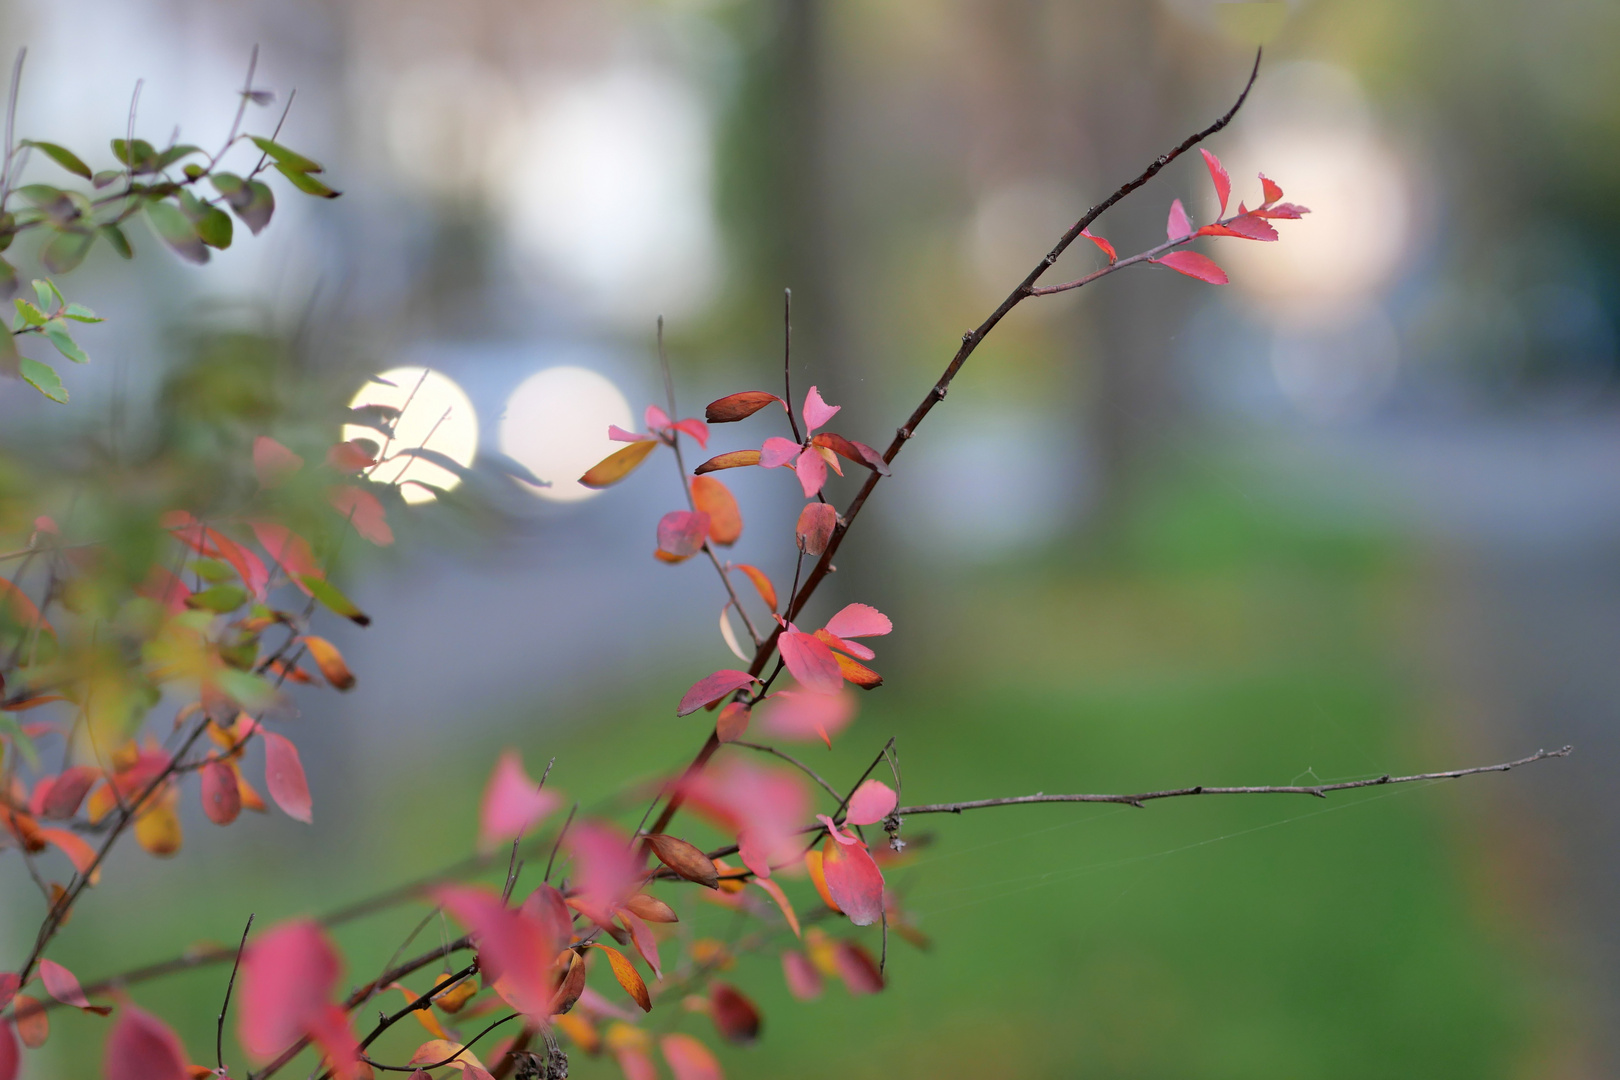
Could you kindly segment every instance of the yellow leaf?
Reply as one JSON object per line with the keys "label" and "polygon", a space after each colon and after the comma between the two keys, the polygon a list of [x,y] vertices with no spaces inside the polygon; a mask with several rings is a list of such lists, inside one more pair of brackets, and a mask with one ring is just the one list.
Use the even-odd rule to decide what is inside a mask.
{"label": "yellow leaf", "polygon": [[579,483],[590,488],[601,489],[618,482],[639,466],[658,444],[657,440],[648,439],[632,443],[610,455],[588,471],[579,479]]}

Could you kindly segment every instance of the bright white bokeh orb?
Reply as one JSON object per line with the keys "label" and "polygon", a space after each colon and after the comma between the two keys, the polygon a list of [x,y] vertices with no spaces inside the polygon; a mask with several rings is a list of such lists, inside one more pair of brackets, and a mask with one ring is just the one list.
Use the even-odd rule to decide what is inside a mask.
{"label": "bright white bokeh orb", "polygon": [[599,493],[578,483],[578,478],[604,458],[627,444],[610,440],[607,434],[610,424],[629,430],[639,429],[626,398],[611,381],[593,370],[572,366],[559,366],[540,371],[522,382],[508,399],[498,434],[501,450],[551,486],[530,489],[541,497],[558,502],[575,502]]}
{"label": "bright white bokeh orb", "polygon": [[[415,366],[394,368],[379,374],[360,389],[350,403],[352,407],[379,405],[401,409],[393,437],[383,444],[381,458],[386,459],[402,450],[424,448],[444,455],[462,467],[470,466],[476,456],[478,429],[476,413],[469,398],[451,378],[431,369]],[[385,461],[366,475],[371,481],[398,486],[406,503],[430,503],[436,496],[432,488],[448,490],[458,486],[461,478],[444,466],[404,454]],[[384,443],[379,431],[353,424],[343,426],[343,440],[362,438]]]}

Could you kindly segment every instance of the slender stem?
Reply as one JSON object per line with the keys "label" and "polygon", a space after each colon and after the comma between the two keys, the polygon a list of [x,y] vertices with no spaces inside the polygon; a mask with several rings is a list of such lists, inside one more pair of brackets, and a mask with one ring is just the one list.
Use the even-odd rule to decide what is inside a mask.
{"label": "slender stem", "polygon": [[784,288],[784,401],[795,443],[803,443],[803,438],[800,432],[793,410],[793,393],[791,383],[791,317],[792,295],[790,288]]}
{"label": "slender stem", "polygon": [[[773,755],[793,765],[812,779],[835,800],[841,800],[838,792],[828,782],[809,766],[788,754],[772,746],[739,740],[732,743],[733,745]],[[840,801],[840,808],[844,805]]]}
{"label": "slender stem", "polygon": [[450,1065],[463,1055],[477,1042],[496,1028],[518,1017],[519,1013],[511,1013],[491,1023],[465,1043],[456,1052],[441,1060],[430,1064],[395,1066],[383,1064],[363,1055],[364,1061],[373,1068],[385,1071],[414,1073],[421,1070],[431,1070]]}
{"label": "slender stem", "polygon": [[226,1075],[223,1057],[223,1031],[243,951],[254,920],[254,914],[250,913],[238,946],[216,1026],[216,1062],[220,1076]]}
{"label": "slender stem", "polygon": [[14,148],[15,120],[19,94],[21,75],[27,52],[26,46],[18,50],[13,66],[10,83],[4,137],[4,150],[5,158],[3,166],[0,170],[0,210],[3,210],[11,190]]}

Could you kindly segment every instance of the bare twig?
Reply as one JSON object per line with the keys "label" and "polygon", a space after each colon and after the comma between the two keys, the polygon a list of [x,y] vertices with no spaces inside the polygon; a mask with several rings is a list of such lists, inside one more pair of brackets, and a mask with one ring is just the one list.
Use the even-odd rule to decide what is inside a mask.
{"label": "bare twig", "polygon": [[733,745],[773,755],[787,762],[807,775],[813,780],[835,800],[841,800],[838,792],[822,777],[814,769],[783,751],[771,746],[738,740],[731,743]]}
{"label": "bare twig", "polygon": [[225,1067],[223,1059],[223,1031],[243,951],[254,920],[254,914],[249,914],[242,936],[236,951],[235,958],[218,1018],[216,1029],[216,1063],[221,1076],[225,1075]]}
{"label": "bare twig", "polygon": [[1383,775],[1373,778],[1319,785],[1249,786],[1233,787],[1195,786],[1129,794],[1037,794],[946,803],[923,804],[897,808],[893,816],[937,813],[955,813],[991,807],[1045,803],[1108,803],[1140,806],[1149,801],[1185,796],[1291,794],[1325,798],[1327,793],[1373,786],[1452,779],[1489,772],[1503,772],[1546,759],[1568,757],[1573,747],[1565,746],[1553,751],[1541,750],[1532,755],[1505,763],[1454,770],[1399,776]]}
{"label": "bare twig", "polygon": [[0,209],[3,209],[11,190],[13,159],[15,147],[15,121],[22,70],[28,50],[24,47],[19,49],[13,65],[10,83],[4,137],[4,150],[5,158],[3,166],[0,170]]}
{"label": "bare twig", "polygon": [[450,1065],[463,1055],[477,1042],[496,1028],[516,1018],[521,1014],[511,1013],[494,1021],[472,1037],[454,1053],[439,1061],[429,1064],[394,1066],[383,1064],[363,1055],[363,1060],[372,1067],[384,1071],[414,1073],[420,1070],[431,1070]]}

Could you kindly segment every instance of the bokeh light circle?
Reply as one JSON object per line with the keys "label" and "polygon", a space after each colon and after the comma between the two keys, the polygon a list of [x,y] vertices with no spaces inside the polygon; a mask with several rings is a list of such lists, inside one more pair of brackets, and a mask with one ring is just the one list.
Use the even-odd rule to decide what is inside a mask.
{"label": "bokeh light circle", "polygon": [[628,430],[636,428],[628,401],[613,382],[595,371],[575,366],[558,366],[539,371],[520,384],[508,399],[498,434],[501,450],[551,486],[533,489],[537,495],[552,501],[573,502],[589,498],[598,493],[578,483],[578,478],[594,465],[626,444],[611,441],[606,434],[611,424]]}
{"label": "bokeh light circle", "polygon": [[373,377],[356,393],[350,404],[352,408],[378,404],[401,410],[391,440],[369,427],[352,424],[343,426],[342,439],[369,439],[382,445],[382,463],[366,475],[374,482],[397,485],[406,503],[425,503],[437,498],[433,489],[451,490],[460,483],[460,477],[442,465],[399,451],[421,448],[441,454],[463,468],[471,465],[477,453],[478,427],[476,412],[468,396],[454,380],[430,368],[411,366],[391,369]]}

